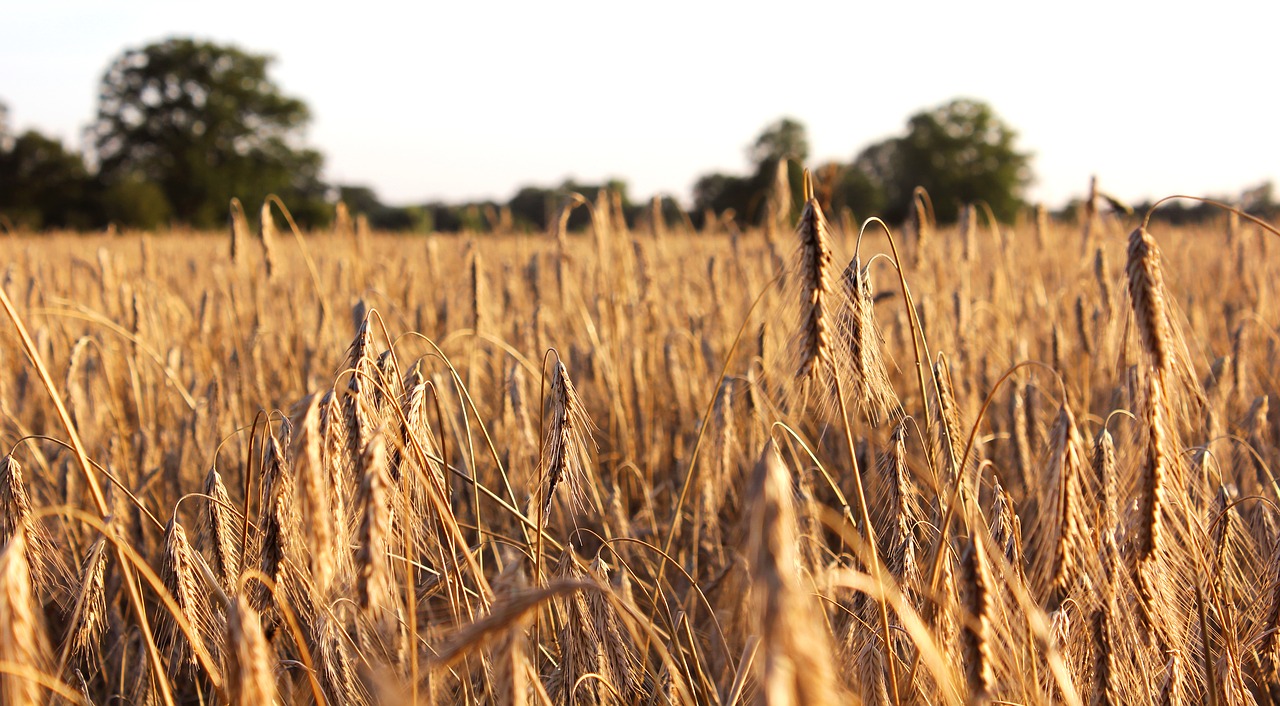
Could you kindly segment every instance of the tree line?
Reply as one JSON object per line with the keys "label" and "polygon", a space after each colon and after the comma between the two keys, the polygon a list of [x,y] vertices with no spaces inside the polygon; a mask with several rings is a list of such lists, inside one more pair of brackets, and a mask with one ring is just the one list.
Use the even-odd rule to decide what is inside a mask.
{"label": "tree line", "polygon": [[[385,205],[370,186],[330,184],[322,180],[323,155],[302,139],[312,114],[303,100],[284,94],[268,73],[273,57],[207,41],[176,37],[123,52],[113,59],[100,80],[97,113],[88,130],[84,154],[32,129],[17,135],[9,126],[5,107],[0,103],[0,227],[35,229],[159,228],[168,225],[215,229],[224,223],[231,197],[253,205],[273,193],[281,197],[301,225],[324,228],[332,219],[339,199],[375,229],[398,231],[482,231],[498,227],[546,229],[572,192],[590,196],[606,188],[628,222],[657,217],[702,226],[709,217],[745,228],[795,210],[803,166],[811,166],[817,196],[831,213],[847,209],[859,216],[878,215],[893,223],[908,216],[919,186],[929,193],[937,221],[954,221],[963,204],[984,202],[999,220],[1012,220],[1025,205],[1024,194],[1033,177],[1030,154],[1017,147],[1017,134],[985,102],[961,98],[910,116],[901,134],[870,144],[847,162],[833,161],[810,165],[809,142],[803,123],[788,117],[767,126],[748,147],[745,173],[710,173],[697,179],[687,213],[672,198],[632,202],[624,180],[589,185],[569,180],[554,186],[523,186],[506,201]],[[589,217],[584,211],[572,211],[568,227],[584,227]]]}

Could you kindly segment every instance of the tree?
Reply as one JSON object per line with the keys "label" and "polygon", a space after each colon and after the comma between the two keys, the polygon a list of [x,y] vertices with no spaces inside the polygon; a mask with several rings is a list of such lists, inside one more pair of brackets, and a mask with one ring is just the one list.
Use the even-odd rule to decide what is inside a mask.
{"label": "tree", "polygon": [[[628,185],[624,180],[613,178],[597,184],[577,182],[567,178],[559,187],[551,188],[529,185],[522,187],[504,204],[510,211],[516,225],[539,231],[547,230],[558,216],[565,199],[572,193],[576,193],[593,202],[602,189],[616,195],[622,207],[624,218],[634,214],[635,210],[628,197]],[[566,226],[570,230],[583,230],[591,224],[591,212],[585,209],[573,209]]]}
{"label": "tree", "polygon": [[750,218],[752,211],[756,206],[756,189],[751,178],[717,173],[701,176],[694,185],[694,211],[700,213],[706,210],[710,210],[718,214],[722,214],[731,209],[736,213],[738,218]]}
{"label": "tree", "polygon": [[754,224],[762,221],[766,213],[770,194],[776,186],[779,160],[788,159],[787,177],[794,202],[800,196],[804,162],[808,157],[809,147],[805,125],[793,118],[784,117],[765,127],[747,149],[747,156],[753,170],[749,176],[739,176],[721,173],[704,174],[694,185],[694,213],[701,213],[708,209],[718,214],[732,209],[741,223]]}
{"label": "tree", "polygon": [[342,185],[337,187],[339,200],[345,203],[352,214],[365,214],[371,221],[371,226],[373,220],[379,212],[386,208],[374,190],[370,187],[359,185]]}
{"label": "tree", "polygon": [[885,218],[900,220],[908,214],[914,189],[919,185],[928,191],[940,221],[948,222],[956,220],[962,204],[985,201],[1000,220],[1012,220],[1023,206],[1022,194],[1031,181],[1030,154],[1015,149],[1016,132],[1004,124],[988,104],[970,99],[957,99],[935,108],[915,114],[908,121],[906,135],[882,141],[867,148],[854,160],[853,169],[882,190]]}
{"label": "tree", "polygon": [[8,151],[12,149],[13,139],[9,122],[9,112],[7,104],[0,102],[0,151]]}
{"label": "tree", "polygon": [[900,138],[892,138],[872,144],[862,150],[847,170],[837,190],[837,201],[851,208],[855,213],[879,216],[883,218],[898,219],[906,212],[914,184],[902,187],[911,180],[900,174],[899,154]]}
{"label": "tree", "polygon": [[520,188],[507,203],[516,223],[522,227],[528,227],[538,231],[545,231],[548,227],[549,220],[555,217],[554,210],[559,208],[557,190],[530,185]]}
{"label": "tree", "polygon": [[107,221],[114,224],[147,230],[155,230],[160,228],[171,219],[170,205],[163,191],[156,183],[133,177],[117,180],[103,188],[99,198],[102,204],[101,211]]}
{"label": "tree", "polygon": [[303,223],[325,220],[324,187],[320,180],[321,154],[301,146],[301,135],[311,115],[300,99],[285,96],[266,73],[272,58],[204,41],[176,38],[128,50],[114,60],[101,80],[97,119],[92,128],[95,154],[103,183],[110,186],[130,180],[151,182],[161,189],[174,219],[199,227],[216,227],[225,221],[227,205],[233,196],[250,205],[260,203],[268,193],[277,193]]}
{"label": "tree", "polygon": [[832,208],[837,211],[847,206],[858,218],[883,214],[888,203],[883,182],[857,166],[856,162],[852,167],[842,170],[832,188]]}
{"label": "tree", "polygon": [[13,224],[33,229],[50,228],[84,228],[94,224],[92,183],[81,155],[65,150],[61,142],[34,131],[28,131],[15,138],[0,139],[0,213]]}
{"label": "tree", "polygon": [[749,151],[749,158],[759,171],[762,166],[766,167],[776,163],[779,159],[789,159],[802,163],[809,157],[809,145],[805,125],[794,118],[784,117],[766,127],[756,139]]}
{"label": "tree", "polygon": [[1273,218],[1277,210],[1277,203],[1275,199],[1275,187],[1273,181],[1267,180],[1243,190],[1239,199],[1240,206],[1247,211],[1263,214],[1266,218]]}
{"label": "tree", "polygon": [[759,222],[767,216],[771,195],[778,187],[779,174],[778,167],[781,160],[787,160],[785,175],[791,203],[787,204],[772,202],[773,208],[781,208],[780,216],[789,222],[799,206],[802,193],[804,164],[809,154],[809,145],[805,125],[794,118],[784,117],[767,127],[757,138],[750,152],[755,168],[752,184],[754,191],[754,212],[744,211],[752,222]]}

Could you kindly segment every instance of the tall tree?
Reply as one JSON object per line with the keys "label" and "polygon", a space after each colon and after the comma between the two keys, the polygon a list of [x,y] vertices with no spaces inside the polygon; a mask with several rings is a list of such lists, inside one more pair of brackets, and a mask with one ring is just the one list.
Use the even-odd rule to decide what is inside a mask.
{"label": "tall tree", "polygon": [[938,219],[947,222],[955,220],[962,204],[985,201],[999,219],[1012,220],[1023,205],[1022,194],[1031,181],[1030,154],[1016,149],[1017,133],[1000,119],[988,104],[970,99],[957,99],[938,107],[915,114],[908,121],[906,135],[885,140],[867,147],[854,161],[853,168],[871,185],[879,189],[886,217],[897,221],[907,214],[915,186],[925,187],[933,201]]}
{"label": "tall tree", "polygon": [[302,221],[324,220],[324,186],[320,180],[321,154],[301,145],[303,131],[311,116],[302,100],[284,95],[266,73],[272,58],[223,45],[181,37],[126,51],[114,60],[101,80],[97,119],[93,127],[95,155],[103,181],[109,186],[133,180],[153,183],[161,189],[174,219],[200,227],[215,227],[224,221],[229,198],[237,197],[247,204],[259,203],[269,193],[278,193]]}

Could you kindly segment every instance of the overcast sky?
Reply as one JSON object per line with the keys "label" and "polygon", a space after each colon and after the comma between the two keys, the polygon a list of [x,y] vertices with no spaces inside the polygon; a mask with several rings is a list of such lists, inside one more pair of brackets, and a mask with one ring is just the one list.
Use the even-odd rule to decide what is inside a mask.
{"label": "overcast sky", "polygon": [[743,2],[494,2],[473,0],[400,4],[371,0],[293,11],[265,2],[54,2],[9,2],[0,15],[0,95],[16,128],[38,128],[79,147],[82,128],[94,115],[97,82],[112,58],[123,50],[175,35],[195,36],[277,56],[271,73],[285,92],[305,99],[314,113],[307,140],[327,156],[326,177],[335,182],[371,185],[386,202],[508,197],[522,184],[623,177],[636,197],[663,191],[686,200],[695,178],[710,171],[745,171],[745,148],[763,127],[782,116],[793,116],[808,126],[813,158],[850,160],[864,145],[900,131],[909,115],[961,95],[985,100],[1020,134],[1019,145],[1035,154],[1032,198],[1056,205],[1084,190],[1090,173],[1098,173],[1103,188],[1129,201],[1175,193],[1228,194],[1280,175],[1274,45],[1280,3],[1228,0],[1206,3],[926,1],[762,4]]}

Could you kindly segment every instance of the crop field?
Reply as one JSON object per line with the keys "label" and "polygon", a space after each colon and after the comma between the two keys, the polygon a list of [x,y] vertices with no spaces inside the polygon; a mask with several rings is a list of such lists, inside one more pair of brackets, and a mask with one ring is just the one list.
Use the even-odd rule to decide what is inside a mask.
{"label": "crop field", "polygon": [[1275,231],[1225,212],[1213,225],[1177,226],[1114,213],[996,226],[970,209],[958,226],[934,227],[925,211],[902,228],[822,214],[815,200],[763,229],[627,226],[602,197],[592,203],[586,232],[388,235],[358,227],[297,234],[279,212],[256,234],[241,217],[227,233],[0,235],[5,316],[0,323],[0,704],[240,704],[1268,704],[1280,698],[1280,433],[1269,400],[1280,387]]}

